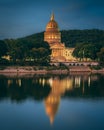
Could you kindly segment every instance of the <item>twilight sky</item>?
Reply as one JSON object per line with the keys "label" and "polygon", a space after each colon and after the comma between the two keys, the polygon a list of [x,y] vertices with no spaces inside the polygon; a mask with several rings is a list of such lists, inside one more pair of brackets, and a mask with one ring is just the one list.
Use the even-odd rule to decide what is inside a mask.
{"label": "twilight sky", "polygon": [[90,29],[94,28],[103,29],[104,31],[104,0],[0,0],[0,39],[9,38],[15,38],[22,37],[35,33],[40,32],[45,30],[46,25],[48,22],[50,18],[51,13],[54,12],[55,16],[55,19],[58,23],[60,30],[67,29],[65,30],[72,29]]}

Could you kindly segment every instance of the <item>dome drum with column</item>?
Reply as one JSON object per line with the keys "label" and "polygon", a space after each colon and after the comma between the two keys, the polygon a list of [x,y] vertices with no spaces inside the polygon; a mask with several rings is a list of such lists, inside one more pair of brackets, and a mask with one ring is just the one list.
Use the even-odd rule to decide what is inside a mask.
{"label": "dome drum with column", "polygon": [[61,42],[60,34],[61,35],[62,34],[55,32],[57,33],[50,32],[46,33],[48,32],[45,32],[45,36],[44,40],[48,42],[49,44],[59,42],[57,43]]}

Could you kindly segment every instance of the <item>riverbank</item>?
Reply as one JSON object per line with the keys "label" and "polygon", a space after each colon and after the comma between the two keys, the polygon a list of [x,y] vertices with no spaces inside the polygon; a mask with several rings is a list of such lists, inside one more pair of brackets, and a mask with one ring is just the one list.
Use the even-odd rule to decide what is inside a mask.
{"label": "riverbank", "polygon": [[104,73],[104,68],[102,69],[97,70],[93,69],[89,68],[91,67],[85,66],[71,66],[66,68],[56,67],[50,68],[52,67],[43,67],[27,66],[10,66],[6,67],[0,67],[0,74],[9,74],[7,75],[12,74],[10,75],[17,74],[15,75],[20,74],[18,75],[27,74],[34,74],[32,75],[37,74],[65,74],[76,73],[74,74],[81,73]]}

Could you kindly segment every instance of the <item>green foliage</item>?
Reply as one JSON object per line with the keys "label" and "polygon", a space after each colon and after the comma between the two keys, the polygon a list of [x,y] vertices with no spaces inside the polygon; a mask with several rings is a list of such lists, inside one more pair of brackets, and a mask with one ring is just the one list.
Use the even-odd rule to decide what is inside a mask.
{"label": "green foliage", "polygon": [[100,66],[104,67],[104,48],[103,46],[97,54],[100,65]]}
{"label": "green foliage", "polygon": [[[0,41],[0,58],[5,55],[9,55],[11,59],[11,64],[32,65],[45,65],[49,64],[51,51],[49,46],[48,43],[43,41],[44,37],[44,32],[42,32],[40,33],[34,34],[23,38],[15,39],[5,39],[4,41]],[[94,60],[97,58],[98,55],[100,61],[103,57],[101,58],[100,48],[104,47],[104,30],[93,29],[91,30],[65,30],[61,31],[62,41],[63,42],[64,42],[66,47],[76,47],[76,49],[74,51],[73,55],[78,58],[84,58],[82,57],[89,58],[90,58]],[[100,53],[97,55],[98,51]]]}
{"label": "green foliage", "polygon": [[100,61],[104,62],[104,47],[102,47],[100,51],[100,52],[97,53],[98,57]]}
{"label": "green foliage", "polygon": [[99,51],[101,47],[101,45],[97,44],[87,43],[89,44],[83,43],[79,44],[81,43],[77,44],[74,51],[73,52],[73,56],[77,57],[75,58],[80,58],[81,59],[86,58],[86,61],[88,57],[89,58],[93,60],[97,59],[97,54]]}
{"label": "green foliage", "polygon": [[102,67],[98,65],[99,66],[90,66],[90,68],[94,70],[98,70],[102,69]]}
{"label": "green foliage", "polygon": [[[84,30],[62,30],[61,32],[61,36],[62,42],[64,42],[66,47],[75,47],[77,43],[84,43],[88,44],[89,43],[96,44],[100,44],[104,46],[104,30],[94,29],[86,29]],[[37,47],[43,40],[44,38],[44,32],[40,32],[42,33],[37,33],[23,38],[17,39],[23,42],[24,40],[26,44],[27,43],[28,43],[30,47],[35,43],[38,43]],[[41,47],[43,47],[42,45]]]}
{"label": "green foliage", "polygon": [[0,61],[0,65],[9,65],[9,61],[6,59],[5,58],[1,58]]}
{"label": "green foliage", "polygon": [[23,39],[19,39],[13,40],[14,39],[6,40],[5,41],[6,45],[7,43],[8,50],[8,54],[11,58],[11,62],[12,64],[27,65],[37,65],[42,64],[40,65],[45,64],[43,65],[47,64],[46,65],[48,64],[50,60],[50,56],[51,52],[50,48],[47,42],[42,41],[38,42],[40,41],[37,42],[33,40],[30,39],[30,41],[27,37],[26,40],[24,37]]}
{"label": "green foliage", "polygon": [[8,50],[7,51],[7,46],[4,41],[0,40],[0,58],[5,55],[6,55]]}
{"label": "green foliage", "polygon": [[77,43],[84,43],[88,44],[89,43],[96,44],[100,44],[104,46],[104,30],[93,29],[89,30],[88,29],[84,30],[65,30],[61,31],[62,38],[62,42],[64,42],[67,47],[75,47]]}
{"label": "green foliage", "polygon": [[39,48],[33,48],[31,51],[31,56],[33,60],[34,58],[35,63],[40,63],[41,65],[47,63],[49,63],[50,59],[50,55],[51,53],[48,49],[41,47]]}

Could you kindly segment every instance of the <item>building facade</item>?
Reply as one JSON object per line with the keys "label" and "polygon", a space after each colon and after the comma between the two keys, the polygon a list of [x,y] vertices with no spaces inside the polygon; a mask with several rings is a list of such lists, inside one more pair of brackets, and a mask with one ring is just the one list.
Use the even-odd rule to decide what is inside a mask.
{"label": "building facade", "polygon": [[74,50],[74,48],[66,48],[64,43],[61,43],[61,31],[60,33],[59,28],[57,22],[55,21],[54,14],[52,14],[50,20],[46,26],[46,31],[44,33],[44,41],[48,42],[52,51],[51,56],[51,61],[59,62],[72,61],[76,61],[76,60],[72,55],[72,54]]}

